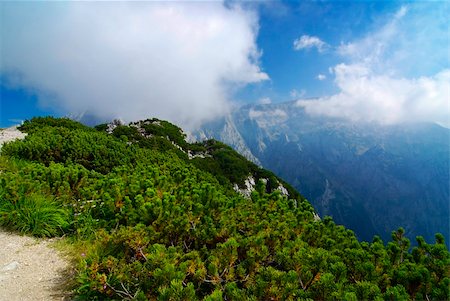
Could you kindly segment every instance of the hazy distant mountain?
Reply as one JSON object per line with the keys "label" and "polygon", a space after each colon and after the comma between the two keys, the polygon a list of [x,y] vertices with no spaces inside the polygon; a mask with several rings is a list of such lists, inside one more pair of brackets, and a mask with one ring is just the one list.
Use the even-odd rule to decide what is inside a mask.
{"label": "hazy distant mountain", "polygon": [[111,121],[111,119],[107,118],[103,118],[89,112],[81,112],[83,113],[74,114],[70,114],[66,117],[79,122],[85,125],[90,126],[94,126],[102,123],[106,123]]}
{"label": "hazy distant mountain", "polygon": [[414,240],[416,235],[422,235],[429,241],[434,241],[434,233],[439,232],[444,234],[448,244],[450,219],[449,190],[450,130],[435,124],[426,123],[384,126],[376,124],[357,124],[342,120],[322,117],[312,117],[294,102],[262,105],[249,105],[237,110],[225,118],[208,124],[193,135],[199,138],[217,138],[232,146],[248,158],[273,171],[295,187],[313,204],[321,216],[331,215],[335,221],[354,230],[360,239],[369,240],[378,234],[385,240],[389,240],[391,231],[401,226],[405,228],[407,235]]}

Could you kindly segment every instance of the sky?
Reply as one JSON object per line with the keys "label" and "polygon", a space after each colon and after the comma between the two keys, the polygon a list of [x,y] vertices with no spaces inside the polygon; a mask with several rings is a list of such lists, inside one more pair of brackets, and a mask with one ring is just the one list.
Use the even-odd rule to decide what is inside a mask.
{"label": "sky", "polygon": [[413,121],[434,122],[450,127],[450,34],[448,18],[450,11],[448,1],[373,1],[347,1],[191,2],[32,2],[2,1],[0,5],[0,94],[0,127],[6,127],[36,115],[75,116],[86,113],[104,120],[120,118],[126,121],[156,117],[174,122],[187,129],[198,127],[201,123],[221,116],[243,104],[294,101],[310,114],[343,117],[355,121],[372,121],[389,124]]}

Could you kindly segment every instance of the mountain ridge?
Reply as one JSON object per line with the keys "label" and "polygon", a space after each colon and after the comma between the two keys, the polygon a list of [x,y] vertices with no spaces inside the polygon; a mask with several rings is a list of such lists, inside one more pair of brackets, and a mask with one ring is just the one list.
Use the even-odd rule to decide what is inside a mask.
{"label": "mountain ridge", "polygon": [[[446,201],[449,197],[449,149],[450,131],[436,124],[424,123],[413,123],[398,125],[382,125],[375,123],[356,123],[337,118],[330,118],[308,115],[295,101],[286,103],[247,105],[233,112],[227,120],[232,120],[238,133],[243,138],[239,145],[245,145],[250,153],[257,157],[264,167],[273,170],[305,195],[317,209],[321,216],[332,215],[337,221],[355,230],[361,239],[370,240],[373,235],[379,234],[385,239],[389,237],[389,228],[401,224],[406,225],[407,235],[412,238],[425,232],[427,237],[431,237],[434,231],[445,232],[445,238],[449,237],[448,223],[449,207]],[[210,138],[219,136],[227,143],[233,146],[233,142],[220,132],[222,119],[205,125],[200,131],[208,133]],[[389,210],[398,210],[390,215],[383,211],[383,206]],[[380,220],[385,220],[387,216],[389,225],[380,225]],[[412,200],[413,206],[408,206],[408,199]],[[418,207],[415,211],[410,207]]]}

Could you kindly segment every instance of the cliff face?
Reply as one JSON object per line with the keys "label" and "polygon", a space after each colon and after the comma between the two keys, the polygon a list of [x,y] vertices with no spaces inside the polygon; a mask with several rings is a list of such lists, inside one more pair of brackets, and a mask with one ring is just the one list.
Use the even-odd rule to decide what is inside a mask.
{"label": "cliff face", "polygon": [[214,137],[216,139],[220,141],[228,141],[227,144],[232,145],[235,150],[237,151],[247,159],[261,167],[261,163],[257,157],[255,157],[248,147],[244,139],[237,128],[233,120],[233,115],[229,115],[213,123],[209,123],[209,126],[204,128],[200,129],[192,135],[192,133],[189,134],[191,140],[203,140]]}
{"label": "cliff face", "polygon": [[217,138],[234,147],[248,158],[256,157],[263,167],[272,170],[300,191],[315,207],[321,216],[331,215],[337,223],[343,224],[354,230],[360,239],[371,240],[374,235],[379,234],[387,241],[390,237],[390,231],[400,226],[405,227],[407,236],[414,239],[415,235],[422,235],[429,240],[433,240],[434,233],[441,232],[449,241],[449,185],[450,131],[438,125],[432,124],[410,124],[385,126],[376,124],[355,124],[342,120],[309,116],[295,102],[278,104],[245,106],[224,119],[206,125],[196,134],[197,138]]}

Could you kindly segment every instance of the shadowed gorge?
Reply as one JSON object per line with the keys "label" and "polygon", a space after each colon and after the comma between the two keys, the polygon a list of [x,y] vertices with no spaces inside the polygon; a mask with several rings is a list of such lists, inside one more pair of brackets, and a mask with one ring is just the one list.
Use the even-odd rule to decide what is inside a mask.
{"label": "shadowed gorge", "polygon": [[389,239],[391,230],[403,226],[406,236],[413,240],[417,235],[422,235],[427,239],[433,239],[435,232],[440,232],[449,240],[450,209],[449,204],[450,162],[450,130],[433,123],[410,123],[389,125],[367,122],[353,122],[343,119],[309,115],[296,101],[287,103],[260,105],[249,105],[235,111],[227,118],[205,125],[196,135],[200,137],[219,138],[244,154],[249,153],[265,167],[271,170],[290,183],[310,201],[321,216],[331,215],[338,224],[342,224],[355,231],[359,239],[370,241],[374,235],[379,235],[385,240]]}

